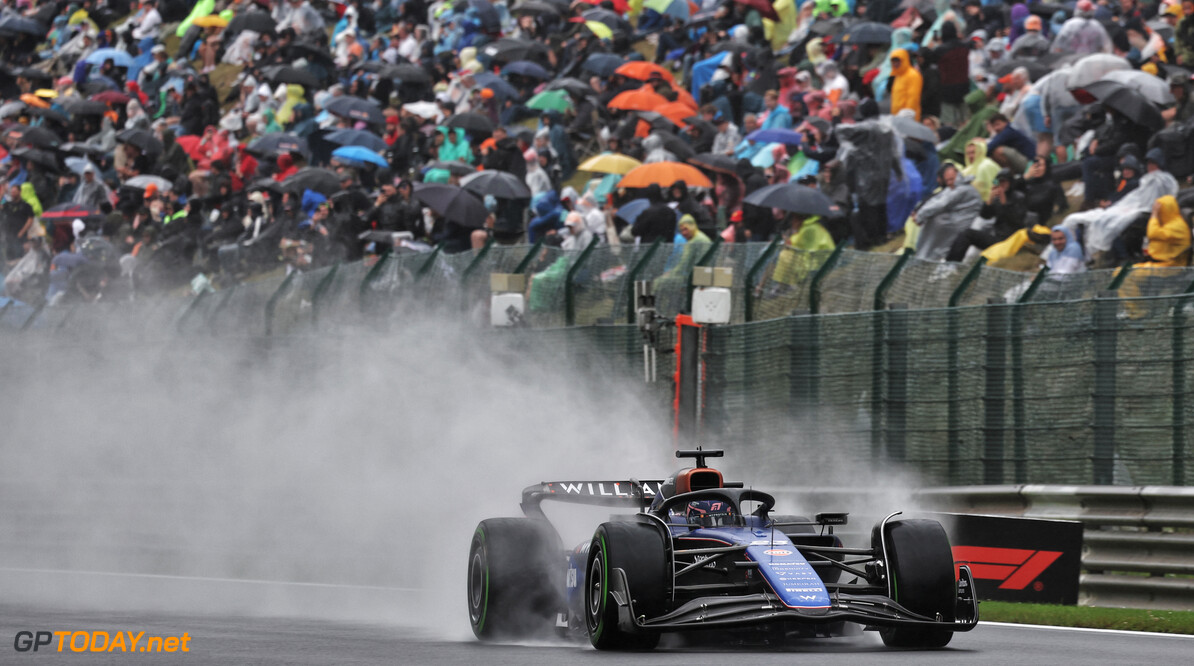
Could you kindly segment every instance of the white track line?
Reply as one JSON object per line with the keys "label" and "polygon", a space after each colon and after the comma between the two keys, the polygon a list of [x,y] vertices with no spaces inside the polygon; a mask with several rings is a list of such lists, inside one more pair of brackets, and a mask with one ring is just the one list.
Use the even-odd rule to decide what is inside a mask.
{"label": "white track line", "polygon": [[1024,624],[1003,622],[980,621],[980,625],[986,625],[1043,630],[1055,630],[1102,633],[1134,636],[1185,639],[1194,639],[1193,635],[1168,633],[1092,628]]}
{"label": "white track line", "polygon": [[40,574],[55,574],[134,578],[222,583],[238,583],[256,585],[276,585],[315,588],[354,589],[379,591],[420,592],[420,588],[321,583],[250,579],[243,579],[208,577],[111,572],[26,568],[0,567],[0,572]]}

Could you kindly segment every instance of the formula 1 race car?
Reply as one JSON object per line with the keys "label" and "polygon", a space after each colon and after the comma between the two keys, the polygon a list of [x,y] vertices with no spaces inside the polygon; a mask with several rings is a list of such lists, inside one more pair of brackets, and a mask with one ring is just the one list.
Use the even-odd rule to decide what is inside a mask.
{"label": "formula 1 race car", "polygon": [[[489,519],[480,522],[471,541],[468,570],[468,603],[471,628],[482,641],[540,636],[552,628],[575,637],[586,634],[594,647],[604,650],[654,649],[663,633],[690,632],[718,633],[771,643],[793,637],[839,635],[853,622],[878,631],[887,646],[926,648],[945,647],[955,632],[972,630],[979,618],[970,568],[955,565],[948,537],[938,521],[902,519],[895,512],[873,527],[870,548],[846,548],[832,528],[847,524],[846,513],[822,513],[813,518],[772,514],[774,496],[725,481],[720,471],[705,466],[705,458],[722,456],[721,450],[677,451],[677,457],[695,459],[698,466],[681,470],[665,481],[548,482],[524,489],[521,506],[526,517]],[[568,551],[540,506],[546,500],[638,509],[638,513],[617,516],[597,527],[592,540]]]}

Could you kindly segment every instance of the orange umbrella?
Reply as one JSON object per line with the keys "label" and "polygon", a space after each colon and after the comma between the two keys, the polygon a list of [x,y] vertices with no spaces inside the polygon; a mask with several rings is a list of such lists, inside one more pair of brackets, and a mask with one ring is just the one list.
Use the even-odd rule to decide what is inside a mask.
{"label": "orange umbrella", "polygon": [[614,97],[608,104],[609,109],[644,111],[653,110],[657,107],[668,104],[668,100],[654,91],[649,85],[637,89],[623,92]]}
{"label": "orange umbrella", "polygon": [[657,64],[644,61],[632,61],[621,65],[614,72],[632,79],[645,81],[650,78],[652,74],[658,74],[670,84],[674,84],[674,78],[671,72]]}
{"label": "orange umbrella", "polygon": [[677,101],[664,104],[649,110],[659,113],[682,128],[687,126],[685,119],[695,115],[695,110],[681,102]]}
{"label": "orange umbrella", "polygon": [[43,99],[33,94],[26,93],[20,96],[20,101],[21,101],[30,106],[46,109],[50,107],[49,103]]}
{"label": "orange umbrella", "polygon": [[679,86],[673,84],[672,89],[677,93],[678,97],[677,101],[690,107],[694,113],[699,109],[699,106],[690,93]]}
{"label": "orange umbrella", "polygon": [[686,164],[675,162],[654,162],[637,167],[625,175],[618,184],[618,188],[644,188],[652,184],[668,187],[677,181],[682,181],[691,187],[712,187],[712,182],[700,171],[694,167]]}

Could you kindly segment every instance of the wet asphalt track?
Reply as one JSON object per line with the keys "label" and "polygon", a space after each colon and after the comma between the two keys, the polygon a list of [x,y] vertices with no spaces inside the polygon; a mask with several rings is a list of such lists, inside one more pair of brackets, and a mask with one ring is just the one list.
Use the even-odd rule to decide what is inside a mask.
{"label": "wet asphalt track", "polygon": [[[402,626],[279,618],[263,618],[133,612],[71,611],[0,603],[0,663],[147,664],[186,661],[191,663],[330,664],[492,664],[496,665],[573,664],[726,664],[793,664],[825,659],[837,664],[1047,664],[1051,666],[1098,664],[1186,664],[1194,652],[1194,638],[985,624],[966,634],[959,634],[947,649],[935,651],[895,651],[884,648],[874,633],[852,638],[804,641],[783,650],[741,649],[663,649],[647,654],[601,654],[584,645],[563,644],[513,645],[484,645],[468,640],[444,641]],[[188,632],[191,637],[189,654],[97,654],[17,653],[12,639],[19,629],[79,629],[115,631],[132,627],[149,635]]]}

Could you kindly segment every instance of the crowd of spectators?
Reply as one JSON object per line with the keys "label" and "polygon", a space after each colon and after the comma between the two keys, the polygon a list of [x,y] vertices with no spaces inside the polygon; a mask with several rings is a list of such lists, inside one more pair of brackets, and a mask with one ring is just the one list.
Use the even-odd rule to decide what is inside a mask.
{"label": "crowd of spectators", "polygon": [[[790,250],[824,250],[848,240],[857,249],[910,250],[925,260],[1003,259],[1032,247],[1054,272],[1068,273],[1130,261],[1155,266],[1189,265],[1194,147],[1194,0],[1002,3],[997,0],[516,0],[386,0],[331,2],[304,0],[0,0],[0,240],[7,296],[33,304],[130,298],[140,291],[230,284],[261,272],[305,270],[393,251],[465,252],[487,243],[545,243],[575,250],[596,244],[782,241]],[[784,253],[773,275],[795,271],[793,255]]]}

